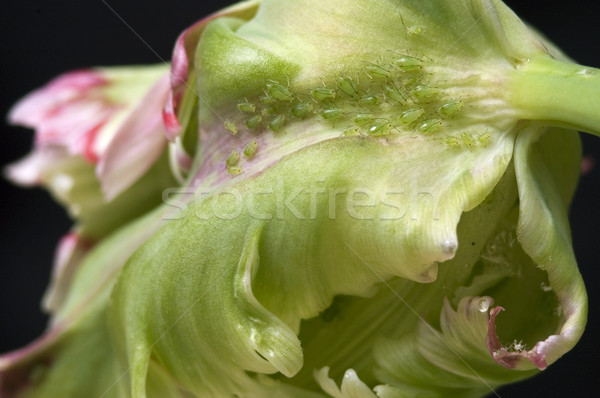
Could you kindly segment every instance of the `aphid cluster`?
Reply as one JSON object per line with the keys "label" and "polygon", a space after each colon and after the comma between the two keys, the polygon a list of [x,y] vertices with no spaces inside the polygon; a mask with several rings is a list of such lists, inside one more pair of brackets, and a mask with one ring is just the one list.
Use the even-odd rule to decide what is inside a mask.
{"label": "aphid cluster", "polygon": [[480,147],[487,147],[491,140],[491,135],[489,132],[479,133],[472,133],[468,131],[463,131],[456,135],[450,135],[443,137],[444,141],[448,146],[453,148],[462,149],[462,148],[471,150]]}
{"label": "aphid cluster", "polygon": [[[240,153],[236,150],[232,150],[225,160],[225,164],[228,172],[233,175],[241,174],[242,169],[239,163],[241,159]],[[252,140],[247,143],[242,151],[243,157],[249,160],[253,158],[258,148],[258,144],[256,140]]]}
{"label": "aphid cluster", "polygon": [[[224,121],[225,130],[237,135],[242,128],[250,132],[268,129],[275,134],[284,134],[287,124],[310,118],[317,118],[337,129],[345,136],[362,135],[375,138],[382,138],[408,131],[427,134],[437,132],[463,109],[463,101],[446,97],[443,90],[431,83],[427,71],[429,59],[389,51],[387,60],[368,61],[354,74],[341,73],[328,85],[323,83],[314,87],[300,89],[280,81],[266,79],[262,95],[251,99],[245,98],[237,104],[237,124],[229,120]],[[446,142],[450,147],[469,148],[486,145],[490,135],[486,133],[475,136],[467,132],[455,137],[446,137]],[[227,163],[228,170],[235,171],[238,166]]]}

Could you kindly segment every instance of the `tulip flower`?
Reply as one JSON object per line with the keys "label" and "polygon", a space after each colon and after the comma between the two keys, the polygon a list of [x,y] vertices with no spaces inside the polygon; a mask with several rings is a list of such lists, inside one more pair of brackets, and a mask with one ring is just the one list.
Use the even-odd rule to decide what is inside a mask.
{"label": "tulip flower", "polygon": [[80,220],[80,232],[89,237],[98,238],[155,206],[159,202],[146,199],[173,183],[170,174],[161,171],[165,167],[157,167],[146,175],[165,150],[167,143],[161,112],[169,91],[168,66],[160,65],[135,68],[103,68],[73,71],[60,76],[23,99],[10,111],[9,118],[11,123],[34,128],[36,132],[34,150],[24,159],[10,166],[6,172],[9,179],[24,186],[42,185],[48,188],[58,200],[66,205],[71,215]]}
{"label": "tulip flower", "polygon": [[[544,370],[572,348],[584,332],[588,299],[572,248],[567,212],[580,173],[581,147],[577,130],[599,135],[600,70],[572,63],[560,50],[529,28],[501,1],[483,0],[374,1],[252,0],[236,4],[190,26],[176,41],[168,78],[163,67],[94,70],[67,74],[26,98],[11,113],[11,121],[36,128],[36,146],[30,158],[8,170],[16,182],[44,184],[78,216],[78,228],[61,242],[55,264],[55,279],[47,300],[52,317],[50,330],[31,345],[0,358],[0,392],[10,397],[478,397]],[[89,202],[76,195],[62,195],[65,186],[83,188],[93,179],[93,189],[85,194],[107,201],[85,213],[72,210]],[[70,167],[71,162],[91,173],[84,182]],[[152,201],[155,190],[162,190],[160,205]],[[96,220],[110,220],[105,228],[95,228]],[[136,206],[144,199],[155,206]]]}

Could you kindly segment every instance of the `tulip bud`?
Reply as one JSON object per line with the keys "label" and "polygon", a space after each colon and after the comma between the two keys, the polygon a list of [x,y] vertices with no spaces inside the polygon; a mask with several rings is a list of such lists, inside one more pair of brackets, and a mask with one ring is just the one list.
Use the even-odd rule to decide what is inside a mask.
{"label": "tulip bud", "polygon": [[[84,393],[118,397],[177,396],[311,397],[484,396],[502,385],[526,378],[549,366],[576,344],[584,330],[588,298],[572,250],[567,211],[580,172],[581,148],[575,129],[600,135],[598,69],[576,65],[519,20],[503,3],[489,0],[371,1],[264,0],[239,3],[193,25],[178,38],[162,115],[167,139],[194,159],[185,167],[186,177],[163,205],[109,236],[85,254],[55,317],[54,329],[30,352],[0,358],[0,372],[16,379],[34,372],[36,364],[52,363],[43,379],[30,390],[48,396],[80,396]],[[59,384],[72,369],[80,372],[77,379]],[[93,357],[93,365],[77,366],[82,357]]]}
{"label": "tulip bud", "polygon": [[[157,193],[174,182],[168,171],[164,173],[166,159],[160,160],[167,143],[161,114],[169,89],[166,65],[134,68],[103,68],[75,71],[64,74],[27,96],[14,106],[9,115],[10,123],[34,128],[36,132],[33,152],[22,160],[8,167],[6,171],[7,177],[20,185],[29,186],[41,185],[50,190],[57,200],[65,205],[72,216],[79,221],[81,233],[89,238],[99,238],[158,204]],[[159,160],[161,167],[151,168]]]}

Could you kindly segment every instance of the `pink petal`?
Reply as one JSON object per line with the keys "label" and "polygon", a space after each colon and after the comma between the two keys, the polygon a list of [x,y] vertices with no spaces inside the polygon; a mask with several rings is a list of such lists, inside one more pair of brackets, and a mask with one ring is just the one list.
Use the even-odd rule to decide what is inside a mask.
{"label": "pink petal", "polygon": [[162,110],[167,100],[169,93],[169,76],[165,74],[150,90],[134,110],[121,125],[106,150],[97,167],[97,175],[107,200],[111,200],[128,187],[147,171],[161,154],[166,145],[165,132],[162,115]]}
{"label": "pink petal", "polygon": [[49,168],[58,161],[66,156],[66,152],[64,148],[52,146],[47,146],[35,150],[24,158],[6,167],[4,171],[6,178],[17,184],[24,186],[34,186],[42,183],[43,176],[43,172]]}
{"label": "pink petal", "polygon": [[539,349],[542,347],[543,342],[538,343],[533,349],[520,351],[511,351],[500,344],[496,331],[495,323],[496,317],[500,311],[504,311],[503,307],[497,306],[490,311],[490,317],[488,325],[488,332],[486,338],[486,343],[488,350],[495,361],[502,366],[509,369],[514,369],[523,358],[527,359],[539,369],[544,370],[547,366],[544,351]]}
{"label": "pink petal", "polygon": [[60,146],[68,149],[69,153],[73,155],[82,155],[92,163],[98,162],[98,154],[92,150],[94,141],[98,132],[105,123],[120,107],[110,104],[102,95],[101,89],[110,83],[101,73],[93,70],[80,70],[61,75],[43,87],[28,95],[16,104],[8,115],[11,123],[34,128],[36,130],[35,143],[38,148],[47,145]]}
{"label": "pink petal", "polygon": [[20,397],[32,384],[30,377],[33,369],[41,363],[51,363],[53,355],[52,349],[55,345],[64,331],[62,327],[54,327],[39,338],[22,348],[2,355],[0,355],[0,397],[7,398]]}
{"label": "pink petal", "polygon": [[99,72],[92,70],[79,70],[66,73],[57,77],[41,88],[31,93],[19,101],[11,110],[8,117],[10,123],[30,127],[37,128],[53,111],[56,106],[82,96],[94,88],[106,85],[108,82]]}
{"label": "pink petal", "polygon": [[171,92],[167,103],[163,111],[163,117],[166,130],[166,136],[171,141],[181,134],[181,124],[176,115],[177,109],[185,91],[188,87],[188,82],[189,74],[193,68],[194,53],[201,35],[208,24],[214,19],[225,16],[236,16],[249,18],[254,14],[258,6],[258,2],[243,2],[219,11],[197,22],[181,33],[177,40],[172,54],[171,75]]}

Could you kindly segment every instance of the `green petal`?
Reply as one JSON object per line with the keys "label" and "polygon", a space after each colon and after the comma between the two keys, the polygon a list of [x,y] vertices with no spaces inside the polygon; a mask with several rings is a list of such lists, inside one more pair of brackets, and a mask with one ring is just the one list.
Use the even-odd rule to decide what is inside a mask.
{"label": "green petal", "polygon": [[338,388],[334,381],[328,376],[329,368],[326,367],[319,370],[315,370],[315,378],[326,393],[335,398],[376,398],[376,396],[358,377],[354,370],[350,369],[345,372],[341,385],[341,388]]}
{"label": "green petal", "polygon": [[[544,138],[548,142],[538,146],[534,144],[541,134],[539,129],[532,128],[520,134],[516,145],[515,158],[515,166],[519,188],[520,206],[517,236],[524,250],[548,275],[549,284],[559,301],[564,319],[556,333],[537,343],[533,349],[537,355],[543,356],[547,364],[551,364],[572,348],[579,339],[585,326],[587,314],[587,296],[581,275],[578,270],[572,247],[567,212],[568,201],[565,201],[565,188],[561,189],[558,182],[563,181],[576,174],[574,168],[559,171],[556,166],[547,167],[548,155],[540,156],[539,149],[549,146],[558,147],[565,132],[557,129],[548,129]],[[578,163],[579,153],[573,151],[564,153],[564,157],[574,159],[573,163]],[[553,172],[560,177],[555,179]]]}
{"label": "green petal", "polygon": [[[129,256],[157,229],[161,222],[161,212],[153,212],[142,219],[128,225],[91,248],[74,270],[68,284],[57,284],[54,288],[67,290],[54,292],[54,296],[60,298],[53,310],[50,328],[42,337],[21,350],[0,357],[0,378],[11,381],[11,388],[23,389],[25,397],[80,397],[89,395],[111,397],[128,397],[127,378],[123,378],[123,372],[113,340],[108,329],[107,311],[110,294],[118,274]],[[2,384],[3,392],[6,385]]]}
{"label": "green petal", "polygon": [[[235,392],[253,383],[244,372],[295,374],[302,365],[302,356],[296,334],[301,320],[313,317],[329,306],[336,294],[367,296],[382,279],[399,276],[422,282],[432,282],[437,277],[437,263],[453,257],[458,245],[456,228],[462,213],[480,203],[498,182],[508,164],[512,150],[512,135],[492,146],[459,151],[434,138],[401,137],[395,140],[341,137],[310,146],[288,155],[252,179],[234,180],[209,195],[195,200],[178,219],[170,221],[131,258],[117,286],[113,301],[114,329],[128,348],[128,362],[133,368],[134,397],[142,394],[147,360],[156,355],[168,370],[188,388],[197,394]],[[324,168],[316,166],[324,159],[344,153]],[[372,193],[372,199],[388,200],[371,206],[364,199]],[[398,199],[383,195],[396,192]]]}

